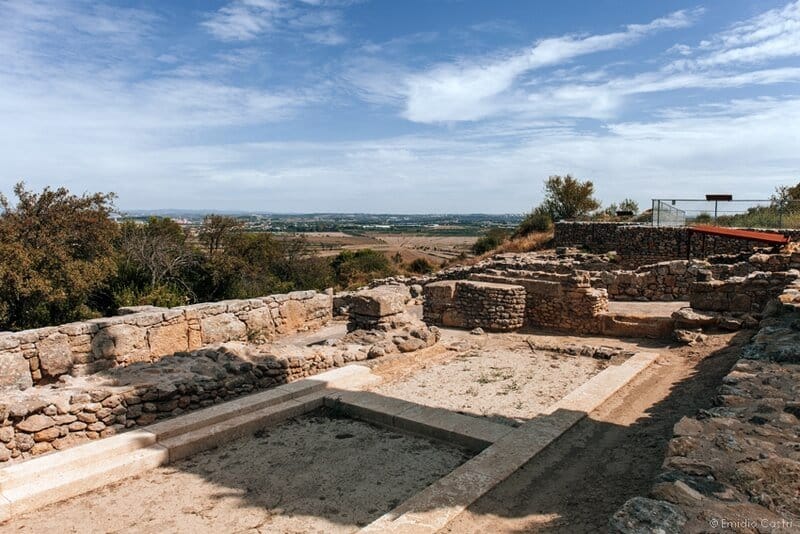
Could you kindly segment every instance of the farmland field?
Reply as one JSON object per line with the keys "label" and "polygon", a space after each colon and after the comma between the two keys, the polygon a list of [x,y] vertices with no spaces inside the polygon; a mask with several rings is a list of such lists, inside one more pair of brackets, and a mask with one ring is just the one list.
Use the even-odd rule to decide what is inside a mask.
{"label": "farmland field", "polygon": [[477,240],[478,236],[438,235],[427,235],[423,233],[379,233],[368,232],[353,234],[342,232],[307,232],[293,235],[304,237],[318,256],[333,256],[344,250],[357,250],[367,248],[379,251],[392,258],[399,253],[405,263],[419,258],[423,258],[438,264],[458,256],[462,253],[469,253],[472,244]]}

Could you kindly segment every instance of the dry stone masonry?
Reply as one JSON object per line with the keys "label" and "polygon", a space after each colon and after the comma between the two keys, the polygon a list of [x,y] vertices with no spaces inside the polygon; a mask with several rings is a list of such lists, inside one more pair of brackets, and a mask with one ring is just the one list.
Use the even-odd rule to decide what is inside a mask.
{"label": "dry stone masonry", "polygon": [[[287,334],[317,328],[330,321],[333,297],[328,293],[300,292],[241,301],[229,301],[170,309],[152,308],[126,310],[122,316],[0,336],[0,377],[14,376],[0,390],[0,462],[19,460],[111,435],[260,390],[304,378],[335,367],[397,353],[412,352],[433,346],[439,339],[438,329],[426,325],[405,310],[411,294],[406,286],[393,286],[349,294],[350,330],[344,337],[306,346],[279,341]],[[42,374],[34,386],[31,371],[31,361]],[[83,353],[91,355],[88,363],[75,363]],[[108,362],[100,366],[87,365],[96,361]],[[85,345],[81,353],[76,337]]]}
{"label": "dry stone masonry", "polygon": [[526,295],[524,288],[518,285],[502,284],[471,281],[443,281],[429,284],[424,287],[424,317],[429,323],[462,328],[481,328],[494,331],[505,331],[518,329],[524,324]]}
{"label": "dry stone masonry", "polygon": [[[557,247],[580,247],[590,252],[599,253],[616,252],[620,260],[630,266],[637,266],[678,259],[686,259],[689,252],[689,235],[686,227],[659,227],[626,223],[572,222],[557,222],[555,226],[554,240]],[[752,252],[763,245],[756,242],[712,236],[703,236],[694,234],[691,239],[691,249],[694,257],[704,257],[717,254],[735,254],[743,252]],[[781,230],[775,232],[787,235],[794,240],[800,239],[800,230]]]}
{"label": "dry stone masonry", "polygon": [[319,327],[331,319],[331,295],[308,291],[250,299],[199,304],[168,309],[154,308],[118,316],[12,333],[0,333],[0,387],[13,386],[24,389],[35,384],[52,382],[64,375],[82,376],[138,362],[154,362],[165,356],[181,351],[193,350],[208,344],[239,340],[262,342],[295,332]]}

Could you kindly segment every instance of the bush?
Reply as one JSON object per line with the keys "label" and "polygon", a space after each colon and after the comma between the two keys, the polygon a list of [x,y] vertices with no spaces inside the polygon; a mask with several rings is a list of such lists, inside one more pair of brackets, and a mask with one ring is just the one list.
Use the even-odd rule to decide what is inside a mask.
{"label": "bush", "polygon": [[385,255],[372,249],[362,249],[355,251],[345,250],[335,257],[331,264],[337,284],[342,287],[351,287],[365,284],[372,279],[390,276],[395,273],[395,269]]}
{"label": "bush", "polygon": [[427,259],[423,258],[419,258],[414,260],[409,264],[407,268],[410,272],[418,274],[427,274],[433,271],[434,267]]}
{"label": "bush", "polygon": [[712,217],[709,213],[703,212],[702,212],[695,217],[694,222],[696,223],[703,224],[707,224],[713,222],[713,218]]}
{"label": "bush", "polygon": [[525,217],[516,230],[514,235],[519,237],[528,235],[534,233],[542,233],[550,231],[553,226],[553,220],[547,211],[543,206],[539,206]]}
{"label": "bush", "polygon": [[472,251],[474,255],[481,255],[494,249],[501,245],[509,236],[509,232],[507,230],[500,228],[491,228],[486,234],[486,235],[480,238],[473,244]]}

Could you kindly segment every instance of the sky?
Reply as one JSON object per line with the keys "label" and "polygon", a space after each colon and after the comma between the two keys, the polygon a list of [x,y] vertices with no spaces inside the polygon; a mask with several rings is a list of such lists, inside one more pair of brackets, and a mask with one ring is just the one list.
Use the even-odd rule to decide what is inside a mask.
{"label": "sky", "polygon": [[736,198],[768,198],[776,186],[800,183],[800,1],[684,1],[374,0],[72,1],[0,0],[0,191],[7,193],[21,179],[31,188],[65,186],[74,192],[115,191],[120,209],[185,209],[281,212],[462,213],[523,213],[542,200],[544,179],[557,173],[591,181],[604,205],[631,197],[647,208],[651,198],[696,198],[708,193],[731,193]]}

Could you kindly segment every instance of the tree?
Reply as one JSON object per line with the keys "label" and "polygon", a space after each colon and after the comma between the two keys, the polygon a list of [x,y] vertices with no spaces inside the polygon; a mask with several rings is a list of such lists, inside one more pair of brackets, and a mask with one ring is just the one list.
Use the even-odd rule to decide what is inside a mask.
{"label": "tree", "polygon": [[625,198],[619,205],[618,209],[621,211],[630,211],[634,215],[638,214],[639,210],[638,203],[634,200],[629,198]]}
{"label": "tree", "polygon": [[380,252],[370,249],[361,249],[355,251],[345,250],[338,254],[331,263],[338,284],[344,287],[350,287],[368,282],[370,279],[385,277],[394,273],[394,268],[385,255]]}
{"label": "tree", "polygon": [[133,267],[145,273],[149,280],[150,289],[154,289],[166,282],[174,282],[186,287],[185,283],[181,276],[183,270],[188,267],[195,261],[195,257],[190,247],[186,243],[186,236],[180,225],[168,218],[151,217],[146,224],[138,224],[132,221],[127,221],[122,225],[120,247],[126,261],[130,263]]}
{"label": "tree", "polygon": [[13,189],[18,202],[14,205],[0,193],[0,329],[21,329],[61,323],[85,318],[91,314],[89,302],[93,292],[102,286],[115,269],[113,242],[118,230],[117,226],[110,216],[113,211],[114,193],[76,196],[63,187],[55,190],[45,187],[39,195],[26,189],[21,181]]}
{"label": "tree", "polygon": [[591,181],[582,182],[569,175],[563,177],[555,175],[548,178],[545,183],[545,198],[542,204],[543,209],[547,212],[553,221],[575,218],[586,215],[600,207],[600,203],[593,197],[594,187]]}
{"label": "tree", "polygon": [[234,217],[212,214],[205,216],[199,231],[198,238],[200,242],[204,245],[209,258],[213,259],[217,252],[223,249],[227,241],[239,233],[243,230],[243,223]]}

